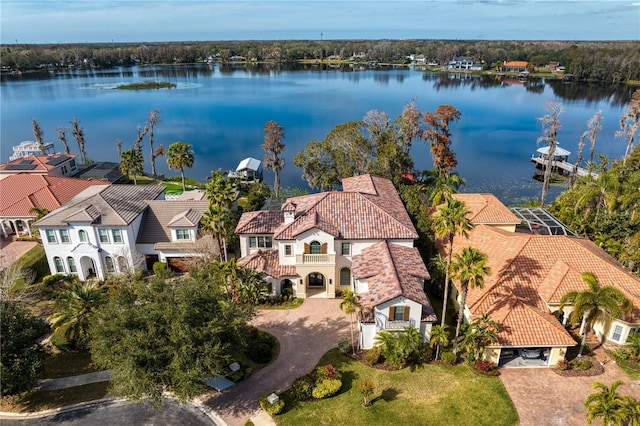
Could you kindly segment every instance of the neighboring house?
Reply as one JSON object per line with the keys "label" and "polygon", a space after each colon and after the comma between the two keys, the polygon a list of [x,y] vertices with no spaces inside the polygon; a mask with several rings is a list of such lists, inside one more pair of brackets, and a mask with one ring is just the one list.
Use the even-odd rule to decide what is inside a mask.
{"label": "neighboring house", "polygon": [[527,70],[528,62],[524,61],[505,61],[503,65],[503,70],[506,72],[522,72]]}
{"label": "neighboring house", "polygon": [[167,261],[174,270],[187,271],[189,262],[194,256],[201,255],[201,239],[198,231],[200,218],[209,205],[206,201],[164,201],[164,187],[157,185],[113,185],[108,187],[88,189],[67,203],[38,221],[36,225],[40,228],[47,259],[52,273],[75,274],[83,281],[94,276],[104,280],[108,275],[128,272],[135,269],[150,270],[156,261]]}
{"label": "neighboring house", "polygon": [[37,208],[53,211],[89,187],[95,187],[104,188],[109,182],[85,180],[67,177],[41,175],[35,174],[20,173],[8,176],[0,181],[0,227],[3,237],[7,238],[9,234],[15,233],[22,236],[32,236],[31,225],[37,215],[32,209]]}
{"label": "neighboring house", "polygon": [[11,161],[27,156],[38,155],[45,154],[45,155],[54,153],[54,144],[50,142],[44,143],[44,154],[42,151],[40,146],[37,142],[33,141],[23,141],[18,145],[13,147],[13,153],[10,157],[10,161]]}
{"label": "neighboring house", "polygon": [[109,185],[111,186],[89,188],[40,220],[35,225],[39,227],[48,263],[52,273],[75,274],[83,281],[95,276],[104,281],[108,275],[130,271],[136,268],[144,268],[137,254],[135,245],[137,236],[141,226],[143,213],[148,208],[148,201],[164,198],[164,187],[155,185]]}
{"label": "neighboring house", "polygon": [[[581,291],[588,288],[581,277],[584,272],[594,272],[602,285],[614,285],[625,293],[634,303],[633,312],[623,319],[596,324],[594,330],[600,338],[612,343],[623,344],[629,335],[640,330],[640,280],[588,239],[575,237],[558,221],[542,209],[508,209],[491,194],[457,194],[453,197],[465,202],[471,211],[469,217],[475,225],[468,238],[461,237],[455,238],[454,253],[460,252],[463,247],[475,247],[487,255],[492,274],[487,278],[484,289],[469,289],[464,314],[464,321],[469,322],[485,313],[504,326],[498,335],[498,343],[489,349],[487,357],[498,364],[507,366],[524,351],[533,348],[540,358],[529,361],[538,366],[553,366],[564,358],[568,347],[574,346],[576,342],[564,328],[572,308],[568,306],[560,311],[560,299],[569,291]],[[454,282],[453,301],[458,305],[460,298],[458,283]],[[445,250],[440,243],[439,250]]]}
{"label": "neighboring house", "polygon": [[26,155],[15,159],[6,163],[0,164],[0,180],[8,176],[20,173],[31,174],[54,176],[72,176],[78,172],[76,161],[77,154],[51,154],[47,155]]}
{"label": "neighboring house", "polygon": [[[342,179],[343,191],[334,191],[289,198],[277,212],[264,210],[244,213],[235,229],[240,238],[241,258],[238,263],[254,270],[265,273],[272,295],[290,291],[298,297],[318,296],[332,298],[340,291],[350,289],[358,292],[366,311],[360,322],[364,347],[371,347],[376,331],[412,324],[428,336],[431,322],[436,320],[422,286],[429,275],[423,262],[413,245],[418,235],[391,181],[370,174]],[[389,319],[389,307],[395,308]],[[402,320],[398,319],[402,307]]]}
{"label": "neighboring house", "polygon": [[448,63],[448,69],[453,70],[459,70],[478,71],[482,70],[482,64],[476,62],[474,58],[464,56],[460,56],[455,58]]}

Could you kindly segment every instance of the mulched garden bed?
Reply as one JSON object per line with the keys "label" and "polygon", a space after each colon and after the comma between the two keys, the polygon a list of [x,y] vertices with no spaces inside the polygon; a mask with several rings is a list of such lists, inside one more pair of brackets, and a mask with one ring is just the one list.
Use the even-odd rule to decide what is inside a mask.
{"label": "mulched garden bed", "polygon": [[604,373],[604,367],[598,361],[594,359],[591,368],[587,370],[582,370],[575,368],[564,370],[557,368],[552,369],[555,373],[561,376],[568,377],[585,377],[596,376]]}

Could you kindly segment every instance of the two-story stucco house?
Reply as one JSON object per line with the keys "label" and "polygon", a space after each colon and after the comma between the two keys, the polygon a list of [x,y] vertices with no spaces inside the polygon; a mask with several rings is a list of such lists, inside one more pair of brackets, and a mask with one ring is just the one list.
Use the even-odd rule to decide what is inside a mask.
{"label": "two-story stucco house", "polygon": [[155,261],[165,261],[175,270],[183,271],[188,269],[188,261],[196,256],[202,256],[202,248],[199,244],[203,239],[199,233],[199,224],[203,213],[208,207],[208,201],[180,200],[164,200],[164,187],[153,185],[109,185],[89,188],[43,218],[35,224],[40,230],[51,273],[75,274],[83,281],[93,276],[104,279],[109,275],[140,269],[151,269]]}
{"label": "two-story stucco house", "polygon": [[[411,324],[428,336],[431,322],[435,321],[433,310],[423,290],[423,283],[429,276],[422,260],[413,245],[418,235],[391,181],[370,174],[342,179],[343,191],[326,192],[291,198],[284,203],[279,211],[257,211],[243,214],[235,231],[240,236],[241,257],[238,264],[265,273],[272,294],[279,294],[288,289],[297,297],[319,296],[333,298],[338,291],[349,289],[357,291],[364,307],[361,322],[362,347],[372,347],[375,333],[382,329],[400,329]],[[386,253],[383,261],[374,255],[374,262],[369,261],[369,256],[378,251]],[[403,270],[406,262],[415,266],[409,271]],[[394,308],[390,319],[390,307]]]}

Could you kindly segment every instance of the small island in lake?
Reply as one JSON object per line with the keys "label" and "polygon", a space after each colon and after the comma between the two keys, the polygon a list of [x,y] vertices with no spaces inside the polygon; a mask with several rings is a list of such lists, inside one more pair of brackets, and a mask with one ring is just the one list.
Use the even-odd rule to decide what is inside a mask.
{"label": "small island in lake", "polygon": [[171,88],[175,88],[177,84],[166,82],[162,82],[148,81],[146,82],[140,82],[120,85],[116,87],[116,89],[127,90],[141,90],[156,89]]}

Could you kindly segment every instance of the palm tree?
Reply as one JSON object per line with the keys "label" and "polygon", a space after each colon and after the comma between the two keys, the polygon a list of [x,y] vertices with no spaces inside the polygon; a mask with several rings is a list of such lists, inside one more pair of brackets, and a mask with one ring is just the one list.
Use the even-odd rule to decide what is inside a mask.
{"label": "palm tree", "polygon": [[588,395],[584,403],[587,410],[587,415],[586,419],[589,424],[596,418],[601,418],[603,425],[607,426],[612,425],[624,425],[628,424],[630,414],[628,408],[632,400],[629,396],[621,395],[617,392],[617,388],[624,383],[620,380],[616,380],[610,387],[601,382],[595,382],[592,388],[600,391]]}
{"label": "palm tree", "polygon": [[84,282],[86,283],[73,282],[62,291],[55,300],[56,311],[47,320],[51,322],[51,327],[55,334],[59,333],[63,333],[65,339],[75,347],[84,347],[88,341],[89,335],[89,328],[96,310],[102,303],[105,293],[106,288],[100,287],[94,282]]}
{"label": "palm tree", "polygon": [[184,168],[192,168],[194,161],[194,153],[192,145],[182,142],[175,142],[168,146],[167,157],[167,161],[168,167],[174,170],[180,170],[181,174],[183,191],[186,190],[184,174]]}
{"label": "palm tree", "polygon": [[350,316],[351,336],[351,341],[353,354],[355,355],[354,337],[353,320],[353,314],[357,311],[363,308],[359,300],[357,293],[351,290],[345,290],[343,293],[343,299],[340,305],[340,309]]}
{"label": "palm tree", "polygon": [[121,172],[129,176],[133,176],[134,184],[137,184],[137,175],[141,175],[143,172],[144,163],[143,165],[143,159],[139,151],[134,148],[123,151],[120,159],[120,163],[119,167]]}
{"label": "palm tree", "polygon": [[582,276],[582,280],[587,284],[588,289],[581,291],[571,291],[564,295],[561,299],[560,309],[567,305],[572,305],[573,309],[569,318],[574,324],[582,320],[581,330],[586,326],[581,342],[578,356],[582,355],[586,338],[590,328],[597,321],[604,320],[605,316],[609,316],[612,318],[619,318],[632,311],[632,305],[629,299],[618,289],[610,285],[604,286],[600,286],[597,278],[592,272],[585,272]]}
{"label": "palm tree", "polygon": [[443,238],[447,246],[447,260],[445,274],[443,306],[441,325],[445,324],[447,306],[449,289],[449,281],[450,267],[452,259],[453,245],[454,239],[456,235],[463,235],[468,238],[468,233],[473,227],[471,221],[466,217],[470,212],[464,202],[451,198],[449,198],[445,207],[441,208],[435,218],[433,225],[435,235],[439,238]]}
{"label": "palm tree", "polygon": [[451,173],[447,175],[442,175],[438,173],[437,169],[427,170],[423,175],[424,180],[423,184],[430,193],[429,200],[432,206],[436,206],[443,203],[454,194],[458,192],[459,188],[465,185],[466,181],[457,173]]}
{"label": "palm tree", "polygon": [[34,219],[34,223],[35,222],[41,219],[45,216],[51,212],[47,209],[43,207],[33,207],[29,209],[29,213],[32,213],[36,215]]}
{"label": "palm tree", "polygon": [[[485,283],[485,277],[491,274],[490,268],[486,266],[487,256],[475,247],[464,247],[461,253],[454,254],[455,260],[451,265],[452,279],[459,281],[461,292],[461,296],[460,305],[455,334],[454,343],[458,339],[463,318],[467,294],[469,289],[478,288],[483,288]],[[454,345],[454,352],[457,350]]]}
{"label": "palm tree", "polygon": [[226,259],[226,251],[223,243],[223,239],[226,232],[226,225],[228,221],[228,216],[227,212],[218,206],[210,205],[207,211],[205,211],[201,219],[202,229],[205,232],[210,232],[217,242],[219,258],[221,261]]}
{"label": "palm tree", "polygon": [[447,325],[434,325],[431,329],[429,346],[432,348],[436,346],[435,360],[438,361],[439,354],[441,347],[446,347],[449,343],[449,334]]}
{"label": "palm tree", "polygon": [[491,319],[485,312],[481,317],[468,324],[463,326],[463,337],[460,344],[466,351],[471,359],[475,361],[482,357],[485,347],[498,342],[498,333],[502,325],[498,322]]}

